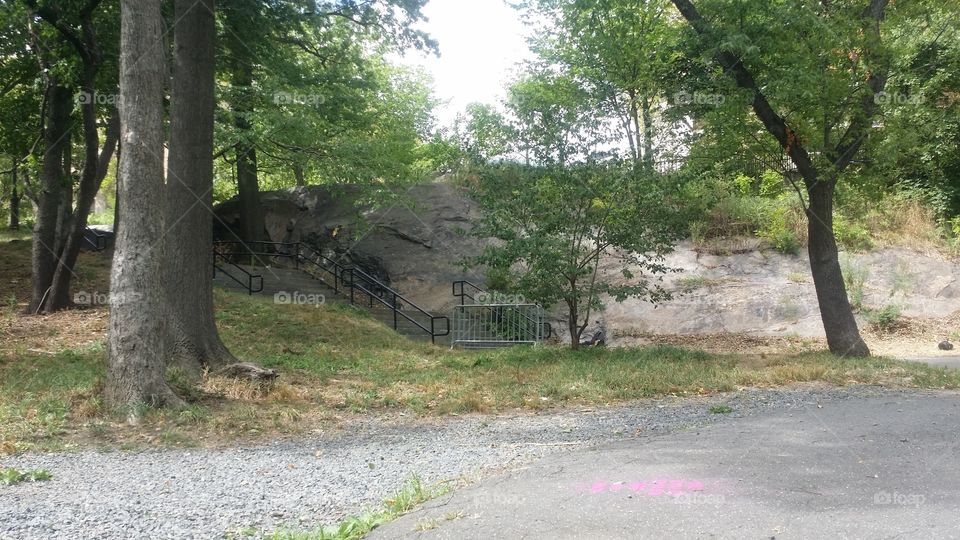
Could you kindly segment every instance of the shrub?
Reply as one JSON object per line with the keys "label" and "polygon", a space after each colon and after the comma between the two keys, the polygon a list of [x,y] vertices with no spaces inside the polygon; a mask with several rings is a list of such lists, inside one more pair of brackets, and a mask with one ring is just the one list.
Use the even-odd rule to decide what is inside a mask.
{"label": "shrub", "polygon": [[862,313],[869,324],[882,331],[888,331],[895,327],[900,320],[902,313],[900,306],[893,304],[878,308],[863,308]]}
{"label": "shrub", "polygon": [[841,258],[840,263],[849,302],[854,309],[860,309],[863,305],[865,286],[866,281],[869,277],[869,270],[858,263],[851,257],[848,256]]}

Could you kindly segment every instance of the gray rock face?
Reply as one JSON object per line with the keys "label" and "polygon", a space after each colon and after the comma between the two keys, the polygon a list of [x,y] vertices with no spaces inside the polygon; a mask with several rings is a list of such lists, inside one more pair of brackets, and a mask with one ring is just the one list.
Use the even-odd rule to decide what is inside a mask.
{"label": "gray rock face", "polygon": [[[450,282],[463,278],[484,285],[483,269],[463,270],[462,261],[481,252],[485,242],[467,234],[480,215],[478,205],[456,186],[440,181],[416,186],[404,197],[376,209],[360,200],[359,190],[349,187],[312,187],[263,194],[268,233],[273,241],[303,241],[319,246],[325,254],[348,264],[354,264],[378,276],[419,305],[438,314],[447,314],[454,303]],[[603,326],[609,345],[629,344],[640,334],[708,334],[728,332],[756,335],[823,337],[823,331],[807,255],[791,256],[760,248],[726,257],[699,253],[690,242],[683,242],[667,259],[666,264],[680,271],[663,277],[663,285],[676,292],[673,300],[658,306],[631,298],[621,304],[607,297],[604,311],[595,316],[585,336]],[[862,305],[876,308],[895,304],[909,317],[944,317],[956,311],[960,288],[958,263],[940,256],[916,253],[905,249],[887,249],[863,254],[841,253],[846,274],[859,276],[863,284],[850,294],[862,293]],[[218,215],[228,225],[236,220],[236,205],[232,201],[219,206]],[[612,258],[601,266],[606,279],[616,282],[623,279]],[[566,326],[561,308],[554,307],[555,327],[561,334]]]}

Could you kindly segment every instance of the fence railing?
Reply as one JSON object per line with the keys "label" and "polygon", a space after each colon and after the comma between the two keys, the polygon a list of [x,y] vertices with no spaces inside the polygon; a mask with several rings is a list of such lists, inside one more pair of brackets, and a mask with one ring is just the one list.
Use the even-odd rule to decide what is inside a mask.
{"label": "fence railing", "polygon": [[490,348],[526,344],[534,345],[547,339],[543,332],[545,327],[545,311],[541,306],[533,304],[465,304],[455,306],[453,312],[453,321],[451,339],[451,346],[466,348]]}
{"label": "fence railing", "polygon": [[[486,302],[482,302],[477,299],[485,295],[489,295],[488,291],[467,280],[459,280],[452,283],[452,292],[453,296],[459,298],[461,306],[466,305],[469,298],[472,304],[486,304]],[[545,320],[539,321],[543,326],[541,333],[543,339],[549,339],[553,335],[551,323]]]}

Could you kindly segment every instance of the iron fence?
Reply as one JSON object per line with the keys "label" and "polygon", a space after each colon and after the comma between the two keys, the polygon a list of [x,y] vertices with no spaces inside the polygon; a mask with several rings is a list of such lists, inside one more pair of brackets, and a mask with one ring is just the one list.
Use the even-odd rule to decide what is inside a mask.
{"label": "iron fence", "polygon": [[453,347],[470,348],[491,348],[525,344],[535,345],[547,339],[548,322],[543,307],[533,304],[467,304],[454,306],[451,343]]}

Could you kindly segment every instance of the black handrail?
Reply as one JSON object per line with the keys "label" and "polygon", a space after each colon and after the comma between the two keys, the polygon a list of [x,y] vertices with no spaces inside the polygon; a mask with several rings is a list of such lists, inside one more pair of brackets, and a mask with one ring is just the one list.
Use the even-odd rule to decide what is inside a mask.
{"label": "black handrail", "polygon": [[[323,255],[313,248],[297,242],[291,243],[260,241],[249,242],[237,241],[226,241],[214,243],[215,253],[226,261],[236,266],[230,258],[249,257],[252,262],[255,258],[263,264],[262,257],[281,258],[288,258],[293,261],[297,269],[301,269],[301,264],[307,264],[329,274],[333,280],[332,287],[336,293],[342,291],[349,296],[351,304],[357,303],[357,292],[367,295],[369,308],[373,308],[375,300],[392,310],[394,330],[398,329],[400,317],[404,318],[431,336],[432,343],[438,337],[449,335],[450,331],[449,317],[435,316],[369,274],[356,267],[347,267]],[[429,327],[404,312],[405,307],[409,307],[429,319],[430,323]],[[240,246],[239,250],[226,251],[222,248]],[[445,323],[442,332],[438,331],[438,324],[441,320]],[[316,278],[330,286],[324,278],[310,273]],[[259,247],[260,251],[255,251],[253,247]]]}
{"label": "black handrail", "polygon": [[[245,241],[215,241],[214,250],[229,258],[249,257],[250,265],[267,266],[264,258],[271,258],[280,259],[284,258],[291,259],[296,267],[299,268],[299,259],[300,243],[298,242]],[[239,250],[228,249],[234,246],[240,246]],[[274,248],[272,251],[267,248]]]}
{"label": "black handrail", "polygon": [[[88,244],[93,251],[103,251],[106,249],[107,235],[88,226],[84,228],[82,239]],[[95,239],[93,240],[89,239],[91,235]]]}
{"label": "black handrail", "polygon": [[[474,295],[467,292],[465,286],[471,286],[474,293],[487,293],[486,290],[467,280],[457,280],[452,283],[452,296],[460,298],[460,306],[465,305],[465,298],[469,298],[475,302],[477,301]],[[553,335],[551,322],[547,321],[538,323],[544,326],[545,332],[544,339],[549,339]],[[528,322],[535,322],[527,315],[520,313]]]}
{"label": "black handrail", "polygon": [[[213,274],[215,279],[218,269],[225,275],[246,289],[249,295],[263,291],[264,284],[262,275],[254,274],[234,263],[222,254],[214,251],[213,256]],[[218,258],[222,259],[224,263],[237,269],[247,276],[247,283],[244,283],[239,279],[220,267],[217,263]],[[254,288],[254,280],[259,279],[259,286]]]}

